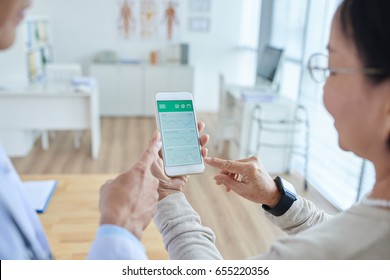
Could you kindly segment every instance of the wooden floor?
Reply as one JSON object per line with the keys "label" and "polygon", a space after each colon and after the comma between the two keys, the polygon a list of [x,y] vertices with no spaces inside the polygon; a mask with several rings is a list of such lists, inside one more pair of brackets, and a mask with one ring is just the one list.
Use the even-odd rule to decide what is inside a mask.
{"label": "wooden floor", "polygon": [[[83,136],[80,150],[73,149],[73,134],[69,132],[56,132],[55,139],[50,140],[49,151],[43,151],[38,141],[29,155],[24,158],[13,158],[12,160],[19,174],[78,174],[119,173],[132,166],[136,161],[146,146],[153,132],[156,128],[154,118],[124,118],[102,118],[102,142],[98,160],[91,159],[90,135],[87,131]],[[264,217],[258,205],[240,198],[232,192],[227,194],[222,187],[218,187],[214,184],[213,177],[218,171],[208,166],[203,174],[191,177],[185,190],[186,196],[196,211],[200,214],[203,223],[213,229],[217,237],[217,246],[225,259],[243,259],[266,251],[272,242],[283,234],[280,230],[271,224]],[[320,207],[331,213],[338,212],[311,187],[305,194],[302,190],[302,179],[297,175],[283,176],[294,183],[299,193],[309,198]],[[198,115],[198,119],[206,123],[205,133],[210,134],[212,144],[214,130],[217,126],[216,114],[203,113]],[[209,155],[215,155],[213,146],[209,144]]]}

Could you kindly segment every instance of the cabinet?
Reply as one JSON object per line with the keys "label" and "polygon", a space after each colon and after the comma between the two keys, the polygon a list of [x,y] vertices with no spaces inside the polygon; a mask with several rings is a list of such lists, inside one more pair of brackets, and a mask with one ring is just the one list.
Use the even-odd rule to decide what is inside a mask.
{"label": "cabinet", "polygon": [[126,65],[113,65],[97,64],[92,66],[90,75],[96,78],[98,82],[100,95],[99,94],[100,111],[101,115],[108,116],[142,115],[141,114],[143,110],[142,85],[143,74],[141,67]]}
{"label": "cabinet", "polygon": [[45,76],[45,65],[50,62],[52,62],[52,46],[50,30],[50,24],[48,18],[44,17],[30,17],[23,23],[25,30],[25,41],[27,60],[28,74],[28,78],[31,83],[38,82],[42,80]]}
{"label": "cabinet", "polygon": [[175,65],[145,65],[107,64],[92,64],[90,68],[90,75],[96,78],[98,82],[100,91],[100,111],[102,116],[154,116],[154,111],[153,98],[156,91],[185,91],[192,92],[193,88],[193,68],[189,66]]}

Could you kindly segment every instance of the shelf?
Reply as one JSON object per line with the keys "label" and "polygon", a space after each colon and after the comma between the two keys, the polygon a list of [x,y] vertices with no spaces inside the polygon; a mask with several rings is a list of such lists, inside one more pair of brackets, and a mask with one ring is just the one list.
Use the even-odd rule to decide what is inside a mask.
{"label": "shelf", "polygon": [[25,29],[26,39],[25,44],[26,48],[27,70],[28,80],[32,83],[38,82],[44,78],[45,73],[44,69],[46,64],[52,61],[52,50],[50,27],[50,22],[48,18],[35,16],[36,17],[29,17],[25,22]]}

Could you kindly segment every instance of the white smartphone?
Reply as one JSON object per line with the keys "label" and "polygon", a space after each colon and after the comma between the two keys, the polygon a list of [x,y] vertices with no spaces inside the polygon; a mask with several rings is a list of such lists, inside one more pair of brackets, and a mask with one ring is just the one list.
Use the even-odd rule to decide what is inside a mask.
{"label": "white smartphone", "polygon": [[164,164],[164,170],[166,174],[171,177],[175,176],[200,173],[204,172],[204,164],[200,144],[196,118],[192,94],[187,92],[156,92],[154,100],[155,106],[156,122],[161,134],[162,146],[162,153]]}

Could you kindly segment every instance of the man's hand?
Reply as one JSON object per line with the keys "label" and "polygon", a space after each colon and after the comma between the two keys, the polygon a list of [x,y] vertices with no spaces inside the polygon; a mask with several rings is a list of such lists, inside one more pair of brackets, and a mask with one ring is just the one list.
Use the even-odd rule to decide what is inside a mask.
{"label": "man's hand", "polygon": [[155,213],[158,197],[157,189],[159,185],[159,181],[151,174],[151,166],[159,157],[158,153],[161,148],[160,135],[156,130],[146,150],[142,155],[139,161],[129,170],[121,174],[113,180],[108,181],[100,188],[100,197],[99,206],[101,214],[100,224],[110,224],[117,225],[128,230],[132,233],[140,240],[142,232],[149,223]]}

